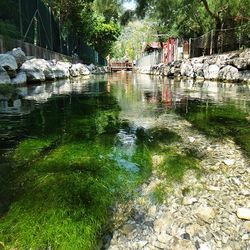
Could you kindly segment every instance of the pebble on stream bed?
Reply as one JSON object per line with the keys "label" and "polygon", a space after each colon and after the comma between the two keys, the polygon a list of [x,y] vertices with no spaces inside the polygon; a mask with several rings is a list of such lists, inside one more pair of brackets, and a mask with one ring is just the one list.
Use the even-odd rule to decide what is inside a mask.
{"label": "pebble on stream bed", "polygon": [[[249,160],[243,154],[240,149],[233,141],[228,139],[220,140],[213,138],[208,138],[193,128],[190,123],[185,120],[180,119],[177,115],[169,114],[160,117],[152,126],[156,125],[165,127],[176,133],[182,137],[182,142],[179,142],[178,148],[198,149],[202,154],[200,165],[202,170],[201,178],[197,178],[191,170],[186,173],[181,183],[175,183],[172,192],[167,194],[167,199],[161,204],[155,204],[150,197],[150,191],[154,187],[167,180],[157,175],[154,169],[153,174],[148,182],[142,186],[139,197],[131,204],[133,215],[128,217],[124,224],[114,231],[112,241],[106,244],[105,248],[111,250],[131,249],[156,250],[162,249],[189,250],[195,249],[206,250],[222,249],[225,250],[250,250],[250,204],[249,199],[250,175]],[[162,160],[161,156],[154,155],[153,160],[155,170]]]}

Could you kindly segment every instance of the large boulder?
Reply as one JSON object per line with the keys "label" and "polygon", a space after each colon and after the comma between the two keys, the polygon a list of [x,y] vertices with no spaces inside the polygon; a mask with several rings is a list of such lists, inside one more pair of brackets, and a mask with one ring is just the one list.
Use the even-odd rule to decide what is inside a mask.
{"label": "large boulder", "polygon": [[50,63],[47,61],[43,59],[33,59],[31,60],[35,67],[40,67],[40,68],[43,72],[45,76],[45,79],[48,80],[54,80],[56,78],[52,68],[51,67]]}
{"label": "large boulder", "polygon": [[[83,75],[89,75],[90,74],[90,70],[87,68],[88,67],[82,64],[81,65],[80,70],[80,74]],[[103,70],[106,72],[105,66],[104,68],[103,66]]]}
{"label": "large boulder", "polygon": [[18,68],[15,58],[11,55],[7,54],[0,54],[0,66],[4,68],[6,70],[8,74],[11,78],[15,77],[17,68]]}
{"label": "large boulder", "polygon": [[82,75],[88,75],[90,74],[90,70],[84,65],[80,63],[76,63],[78,64],[73,64],[69,70],[70,71],[70,75],[74,77]]}
{"label": "large boulder", "polygon": [[5,69],[0,66],[0,84],[10,84],[11,82],[11,80],[8,74],[5,70]]}
{"label": "large boulder", "polygon": [[239,57],[242,58],[250,59],[250,49],[247,49],[245,50],[241,53]]}
{"label": "large boulder", "polygon": [[91,64],[86,67],[90,70],[88,71],[94,71],[96,68],[97,67],[93,64]]}
{"label": "large boulder", "polygon": [[237,68],[229,65],[228,65],[224,67],[219,71],[218,77],[220,80],[231,81],[238,81],[239,79],[239,72]]}
{"label": "large boulder", "polygon": [[54,61],[50,63],[51,69],[52,69],[56,79],[62,79],[69,78],[70,76],[70,72],[69,70],[71,66],[71,63],[65,62],[60,62],[62,61],[56,62],[54,62]]}
{"label": "large boulder", "polygon": [[32,59],[27,61],[21,66],[21,70],[26,73],[27,77],[27,82],[38,82],[45,81],[46,78],[45,77],[44,71],[40,64],[35,61],[39,59]]}
{"label": "large boulder", "polygon": [[204,73],[203,68],[204,64],[202,63],[193,63],[193,68],[195,77],[199,78],[203,78],[204,77]]}
{"label": "large boulder", "polygon": [[250,59],[245,58],[241,58],[237,57],[239,58],[235,58],[228,61],[227,64],[235,67],[239,69],[239,70],[243,70],[247,69],[250,65]]}
{"label": "large boulder", "polygon": [[214,79],[218,79],[219,71],[220,71],[220,67],[218,65],[214,64],[208,65],[210,64],[204,64],[203,70],[204,74],[204,78],[207,79],[213,80]]}
{"label": "large boulder", "polygon": [[192,65],[190,61],[188,60],[184,61],[183,61],[180,68],[181,74],[182,76],[193,77],[194,77],[194,70]]}
{"label": "large boulder", "polygon": [[27,59],[25,54],[20,47],[16,48],[15,48],[11,51],[10,51],[6,53],[12,55],[15,59],[19,68],[21,67],[21,66]]}
{"label": "large boulder", "polygon": [[74,77],[80,76],[80,66],[81,68],[80,64],[74,64],[70,67],[69,71],[71,76]]}
{"label": "large boulder", "polygon": [[250,70],[246,70],[242,71],[239,71],[239,80],[241,81],[250,83]]}
{"label": "large boulder", "polygon": [[12,84],[23,84],[27,82],[27,76],[25,72],[21,71],[16,75],[16,77],[11,80]]}

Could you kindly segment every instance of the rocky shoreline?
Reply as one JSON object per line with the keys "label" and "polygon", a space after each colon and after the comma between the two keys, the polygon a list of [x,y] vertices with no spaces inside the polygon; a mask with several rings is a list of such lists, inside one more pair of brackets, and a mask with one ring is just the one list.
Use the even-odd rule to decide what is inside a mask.
{"label": "rocky shoreline", "polygon": [[13,50],[8,52],[4,54],[0,54],[0,84],[22,84],[38,82],[49,81],[60,79],[66,79],[72,77],[84,76],[92,74],[97,74],[106,73],[109,71],[108,67],[98,67],[92,64],[90,65],[85,65],[81,63],[73,63],[65,61],[58,61],[54,60],[48,61],[43,59],[39,59],[30,57],[26,57],[25,53],[19,48],[14,48]]}
{"label": "rocky shoreline", "polygon": [[147,74],[158,75],[170,77],[185,77],[198,79],[211,80],[221,81],[238,82],[245,82],[250,83],[250,49],[247,49],[243,51],[238,51],[217,55],[197,57],[198,58],[185,59],[181,61],[176,61],[171,63],[167,65],[162,64],[156,65],[152,67],[141,67],[137,68],[137,72]]}
{"label": "rocky shoreline", "polygon": [[[152,126],[156,125],[167,128],[181,136],[182,141],[175,146],[181,150],[187,149],[196,150],[200,156],[200,166],[202,174],[198,178],[192,170],[187,171],[181,183],[175,183],[171,191],[166,193],[162,204],[158,204],[152,201],[152,193],[159,184],[168,182],[168,180],[157,174],[157,169],[162,160],[160,155],[153,155],[153,175],[142,187],[138,196],[131,204],[117,210],[115,222],[117,226],[112,235],[111,241],[106,244],[104,248],[109,250],[132,249],[154,250],[165,249],[176,250],[189,249],[212,250],[216,249],[231,250],[250,250],[250,162],[237,145],[230,139],[220,140],[213,138],[208,138],[193,128],[190,123],[174,114],[167,114],[159,118]],[[120,217],[124,217],[122,223]]]}

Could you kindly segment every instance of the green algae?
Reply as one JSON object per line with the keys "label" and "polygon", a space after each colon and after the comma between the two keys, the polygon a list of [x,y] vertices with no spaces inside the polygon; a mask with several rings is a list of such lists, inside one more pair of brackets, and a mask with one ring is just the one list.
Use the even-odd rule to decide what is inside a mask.
{"label": "green algae", "polygon": [[6,95],[9,96],[13,95],[17,93],[15,86],[8,84],[0,84],[0,94],[6,96]]}
{"label": "green algae", "polygon": [[150,195],[151,201],[157,204],[161,204],[167,202],[168,194],[172,192],[176,184],[182,183],[186,172],[189,171],[199,179],[201,174],[200,164],[200,160],[189,150],[185,150],[184,152],[180,151],[177,147],[169,145],[171,146],[166,147],[158,154],[162,159],[160,164],[156,168],[156,172],[159,177],[161,181],[154,189]]}
{"label": "green algae", "polygon": [[18,164],[24,164],[30,162],[40,156],[41,153],[47,148],[51,145],[52,142],[53,141],[47,138],[42,138],[38,139],[30,138],[32,139],[27,139],[23,141],[18,145],[13,153],[13,157],[14,161]]}
{"label": "green algae", "polygon": [[240,109],[235,105],[231,104],[227,104],[221,105],[190,102],[189,105],[189,113],[183,113],[179,110],[180,113],[198,129],[202,131],[209,136],[220,138],[232,137],[238,145],[242,147],[249,156],[250,154],[250,121],[246,119],[249,115],[247,112]]}
{"label": "green algae", "polygon": [[166,146],[164,145],[169,145],[176,142],[181,141],[181,137],[176,133],[172,131],[171,132],[168,128],[162,127],[155,127],[146,130],[143,128],[138,128],[136,132],[136,133],[139,143],[142,142],[146,145],[153,151],[157,151],[161,150],[161,145]]}
{"label": "green algae", "polygon": [[[0,220],[0,239],[8,249],[16,248],[21,249],[96,249],[98,241],[109,221],[111,214],[110,207],[116,202],[125,202],[136,194],[136,189],[151,174],[151,158],[149,150],[143,144],[137,146],[131,157],[131,161],[139,168],[139,172],[131,172],[124,168],[113,158],[115,137],[120,125],[119,116],[119,107],[113,97],[95,96],[72,96],[68,103],[68,97],[60,98],[53,98],[49,102],[33,112],[30,116],[29,121],[34,121],[28,135],[35,138],[26,139],[17,144],[16,148],[11,155],[14,173],[10,185],[16,194],[8,211]],[[91,106],[90,111],[85,107]]]}

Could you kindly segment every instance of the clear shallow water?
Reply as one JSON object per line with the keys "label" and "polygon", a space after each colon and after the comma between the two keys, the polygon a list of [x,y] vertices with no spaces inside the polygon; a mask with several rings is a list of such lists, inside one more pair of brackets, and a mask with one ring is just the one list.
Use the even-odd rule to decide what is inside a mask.
{"label": "clear shallow water", "polygon": [[[36,189],[42,184],[41,175],[49,176],[53,174],[54,181],[63,185],[61,178],[62,172],[67,176],[73,173],[72,180],[65,186],[67,190],[75,186],[75,180],[84,173],[81,178],[95,187],[94,180],[102,183],[101,187],[96,187],[93,192],[97,198],[93,202],[93,195],[86,186],[79,188],[79,193],[65,196],[52,206],[55,211],[60,204],[66,202],[64,206],[68,207],[68,196],[73,197],[70,203],[84,204],[87,212],[89,206],[94,209],[98,205],[102,210],[107,204],[103,201],[105,194],[100,197],[95,193],[116,189],[119,182],[113,183],[116,177],[122,183],[128,178],[128,186],[132,186],[133,181],[142,174],[147,164],[147,155],[143,146],[143,139],[138,138],[138,129],[150,129],[155,120],[162,114],[174,112],[187,119],[197,128],[210,136],[232,136],[245,151],[249,154],[250,128],[249,124],[250,108],[250,86],[224,83],[208,82],[195,82],[191,80],[178,81],[128,73],[116,73],[118,74],[94,76],[89,79],[73,79],[44,84],[18,88],[16,94],[0,95],[0,187],[0,213],[8,211],[10,204],[17,200],[14,206],[21,210],[25,210],[22,203],[26,203],[33,196],[29,196],[29,189],[38,193],[41,201],[30,204],[26,211],[36,211],[34,204],[39,208],[44,198],[43,206],[47,206],[47,199],[55,200],[54,194],[62,189],[60,185],[50,194],[49,189],[53,190],[52,182],[46,183],[46,188]],[[157,148],[157,141],[161,141],[165,134],[160,131],[156,136],[152,135],[149,140],[153,140]],[[39,243],[36,237],[29,239],[24,232],[19,237],[26,240],[19,244],[23,246],[33,240]],[[113,168],[118,171],[113,179],[102,182],[103,177],[111,173]],[[12,232],[4,231],[6,235],[19,235],[21,227],[30,232],[23,225],[25,221],[20,221],[21,225],[18,232]],[[11,226],[10,218],[24,215],[11,213],[6,220]],[[89,212],[91,217],[97,216]],[[121,174],[119,168],[125,171]],[[2,231],[0,222],[0,236]]]}

